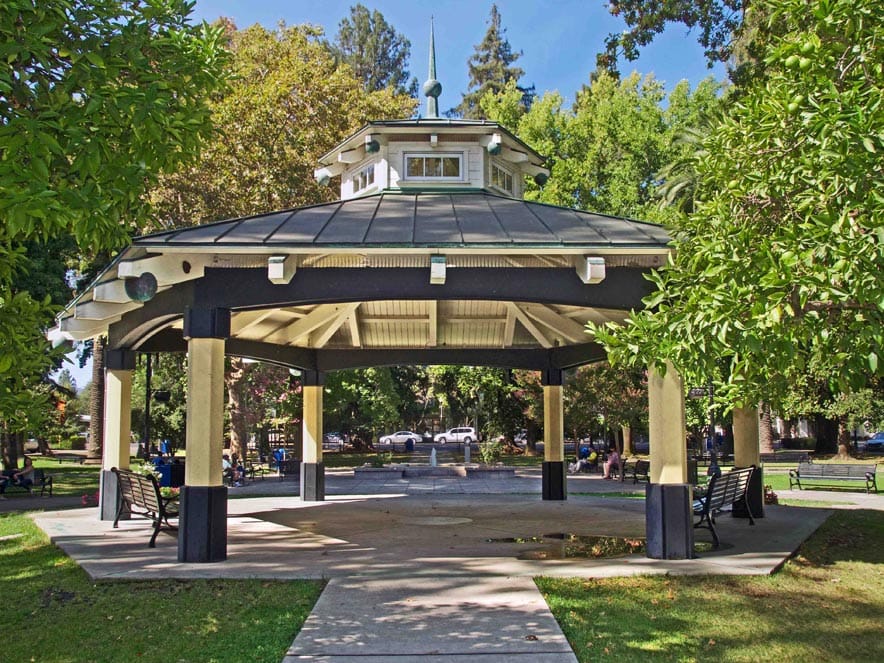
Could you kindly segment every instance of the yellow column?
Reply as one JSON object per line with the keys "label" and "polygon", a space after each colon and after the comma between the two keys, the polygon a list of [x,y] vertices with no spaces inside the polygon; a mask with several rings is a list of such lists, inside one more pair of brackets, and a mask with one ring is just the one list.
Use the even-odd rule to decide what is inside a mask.
{"label": "yellow column", "polygon": [[323,385],[306,385],[302,387],[303,407],[303,432],[302,463],[308,463],[317,464],[322,462],[323,415]]}
{"label": "yellow column", "polygon": [[733,408],[734,462],[736,467],[760,466],[759,420],[757,409],[753,407]]}
{"label": "yellow column", "polygon": [[543,385],[544,403],[544,460],[548,462],[560,462],[564,460],[564,433],[563,410],[563,385]]}
{"label": "yellow column", "polygon": [[190,338],[188,342],[186,446],[185,485],[190,486],[222,486],[222,479],[224,381],[224,339],[214,338]]}
{"label": "yellow column", "polygon": [[102,469],[109,471],[113,466],[122,469],[128,469],[130,464],[129,448],[131,429],[131,402],[132,378],[133,370],[112,370],[108,369],[105,373],[105,392],[104,439]]}
{"label": "yellow column", "polygon": [[650,482],[664,484],[683,484],[687,482],[686,432],[684,404],[684,389],[682,379],[671,364],[667,364],[667,368],[665,376],[653,367],[649,368],[649,424],[650,446]]}

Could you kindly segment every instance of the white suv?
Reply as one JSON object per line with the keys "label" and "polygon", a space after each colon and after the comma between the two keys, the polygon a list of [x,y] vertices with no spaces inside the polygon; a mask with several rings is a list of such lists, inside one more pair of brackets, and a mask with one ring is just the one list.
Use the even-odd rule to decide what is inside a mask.
{"label": "white suv", "polygon": [[444,444],[448,441],[466,443],[470,443],[476,440],[477,438],[474,428],[468,427],[459,427],[450,429],[448,431],[435,435],[434,439],[435,443]]}

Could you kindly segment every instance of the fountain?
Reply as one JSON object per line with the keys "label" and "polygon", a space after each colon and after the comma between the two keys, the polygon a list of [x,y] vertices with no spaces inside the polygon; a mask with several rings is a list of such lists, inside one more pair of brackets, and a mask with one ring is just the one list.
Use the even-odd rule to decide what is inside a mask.
{"label": "fountain", "polygon": [[431,467],[436,467],[437,465],[436,451],[435,446],[431,451],[430,456],[429,463]]}

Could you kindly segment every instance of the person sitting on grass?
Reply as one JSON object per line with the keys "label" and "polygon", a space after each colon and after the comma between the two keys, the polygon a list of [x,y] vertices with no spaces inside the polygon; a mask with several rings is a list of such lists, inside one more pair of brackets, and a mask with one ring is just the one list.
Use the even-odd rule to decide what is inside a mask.
{"label": "person sitting on grass", "polygon": [[612,479],[612,472],[619,472],[620,468],[620,457],[615,445],[611,445],[604,466],[603,479]]}

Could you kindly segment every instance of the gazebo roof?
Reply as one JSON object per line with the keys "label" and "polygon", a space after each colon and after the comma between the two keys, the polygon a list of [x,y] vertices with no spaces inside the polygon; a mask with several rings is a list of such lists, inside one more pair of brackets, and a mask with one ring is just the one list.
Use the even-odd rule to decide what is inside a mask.
{"label": "gazebo roof", "polygon": [[133,241],[132,249],[173,249],[196,248],[255,252],[296,249],[308,251],[410,249],[550,250],[581,251],[667,251],[669,236],[663,228],[655,224],[515,199],[475,190],[443,192],[435,191],[383,192],[364,197],[228,220],[140,237]]}

